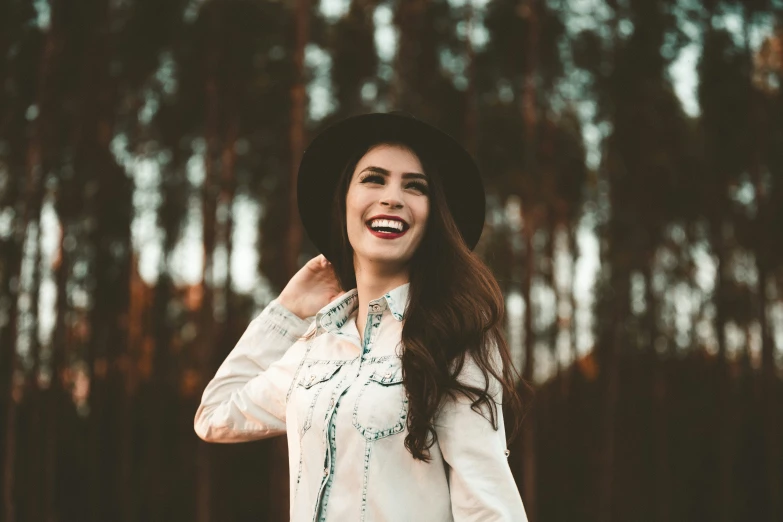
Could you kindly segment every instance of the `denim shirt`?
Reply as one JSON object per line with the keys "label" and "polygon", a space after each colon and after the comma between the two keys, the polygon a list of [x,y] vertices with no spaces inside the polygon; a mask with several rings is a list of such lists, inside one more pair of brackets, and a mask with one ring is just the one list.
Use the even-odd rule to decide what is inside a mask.
{"label": "denim shirt", "polygon": [[[524,507],[507,461],[502,408],[498,405],[498,430],[483,416],[471,409],[468,398],[446,398],[432,422],[438,439],[430,449],[430,463],[414,459],[405,447],[408,403],[402,380],[401,337],[409,286],[407,282],[369,303],[364,335],[361,339],[355,322],[359,307],[356,288],[331,301],[314,318],[300,319],[274,299],[250,324],[204,391],[194,422],[195,433],[204,441],[225,443],[257,440],[286,433],[289,451],[290,487],[290,519],[295,522],[396,521],[446,522],[451,521],[527,521]],[[458,380],[483,388],[486,383],[474,362],[467,358]],[[500,404],[502,387],[493,379],[488,390]],[[315,336],[309,340],[299,338],[314,329]]]}

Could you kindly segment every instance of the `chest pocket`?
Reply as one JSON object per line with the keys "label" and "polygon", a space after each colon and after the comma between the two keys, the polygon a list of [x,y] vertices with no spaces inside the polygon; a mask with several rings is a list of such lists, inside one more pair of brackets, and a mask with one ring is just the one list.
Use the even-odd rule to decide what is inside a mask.
{"label": "chest pocket", "polygon": [[304,419],[300,426],[300,433],[303,435],[311,426],[314,411],[316,408],[321,393],[327,385],[335,376],[342,366],[342,364],[332,363],[319,363],[321,362],[304,366],[302,370],[301,375],[297,383],[296,401],[297,407],[301,413],[300,418]]}
{"label": "chest pocket", "polygon": [[355,402],[353,414],[353,424],[362,435],[368,440],[376,440],[399,433],[405,428],[407,416],[407,409],[408,401],[403,383],[401,363],[397,360],[393,362],[380,365],[372,372],[362,387]]}

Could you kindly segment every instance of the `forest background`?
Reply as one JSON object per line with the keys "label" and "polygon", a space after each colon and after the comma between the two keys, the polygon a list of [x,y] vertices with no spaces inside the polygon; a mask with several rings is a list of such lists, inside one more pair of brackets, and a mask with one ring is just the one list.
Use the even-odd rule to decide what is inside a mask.
{"label": "forest background", "polygon": [[282,438],[237,445],[209,445],[197,439],[191,423],[204,386],[249,323],[315,251],[301,228],[295,204],[295,174],[303,149],[320,128],[353,113],[402,109],[438,125],[463,142],[479,159],[488,192],[487,223],[477,252],[491,266],[507,297],[507,331],[519,372],[536,389],[521,434],[511,446],[510,462],[531,521],[781,521],[783,513],[783,0],[1,0],[0,5],[0,504],[3,521],[285,521],[288,513],[286,444]]}

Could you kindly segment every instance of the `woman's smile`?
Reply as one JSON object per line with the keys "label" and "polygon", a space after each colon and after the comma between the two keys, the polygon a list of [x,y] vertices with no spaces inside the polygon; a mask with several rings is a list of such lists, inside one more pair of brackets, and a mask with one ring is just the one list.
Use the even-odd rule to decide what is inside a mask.
{"label": "woman's smile", "polygon": [[384,239],[395,239],[401,237],[407,232],[410,227],[404,220],[395,216],[384,215],[380,215],[372,218],[366,222],[366,226],[371,233],[377,237]]}

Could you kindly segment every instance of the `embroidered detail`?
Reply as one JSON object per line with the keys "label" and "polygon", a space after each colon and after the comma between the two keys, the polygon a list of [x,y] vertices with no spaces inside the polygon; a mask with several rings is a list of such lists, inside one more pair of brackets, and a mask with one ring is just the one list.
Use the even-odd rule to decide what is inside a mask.
{"label": "embroidered detail", "polygon": [[315,409],[316,402],[320,396],[321,390],[320,386],[310,393],[309,390],[315,386],[330,380],[345,363],[345,361],[331,361],[330,364],[323,367],[316,365],[317,361],[308,361],[307,367],[308,369],[296,385],[304,390],[308,390],[308,393],[312,394],[300,433],[302,437],[311,426],[313,413]]}
{"label": "embroidered detail", "polygon": [[292,391],[293,391],[294,387],[298,381],[298,377],[301,370],[303,366],[312,347],[312,341],[307,343],[307,347],[304,355],[297,368],[295,372],[287,393],[286,398],[286,406],[288,405]]}
{"label": "embroidered detail", "polygon": [[365,363],[377,363],[384,362],[392,360],[400,360],[400,357],[397,355],[386,355],[382,356],[368,357],[364,359]]}
{"label": "embroidered detail", "polygon": [[320,371],[316,370],[310,370],[304,374],[303,378],[299,381],[298,385],[306,389],[308,389],[316,385],[329,379],[341,368],[342,364],[337,364],[333,363],[333,364]]}
{"label": "embroidered detail", "polygon": [[298,494],[298,490],[301,479],[303,464],[303,437],[299,437],[299,457],[297,477],[296,481],[296,485],[293,498],[295,503]]}
{"label": "embroidered detail", "polygon": [[369,464],[372,445],[370,441],[366,441],[365,444],[364,467],[363,482],[362,494],[361,515],[361,522],[365,522],[366,508],[366,503],[368,486]]}
{"label": "embroidered detail", "polygon": [[389,385],[401,383],[403,380],[401,367],[389,367],[384,370],[377,370],[372,373],[369,378],[370,380],[383,385]]}
{"label": "embroidered detail", "polygon": [[[335,425],[334,424],[336,411],[347,387],[340,392],[335,406],[333,410],[328,410],[332,415],[329,421],[327,431],[328,435],[327,437],[329,450],[327,454],[330,458],[329,468],[325,468],[324,473],[325,485],[322,481],[323,492],[323,496],[320,502],[320,513],[319,522],[325,522],[326,518],[326,512],[330,495],[335,466],[336,454]],[[335,394],[333,392],[333,399]]]}
{"label": "embroidered detail", "polygon": [[353,289],[346,294],[340,297],[337,302],[331,303],[327,308],[320,310],[316,316],[316,320],[323,328],[333,332],[338,331],[344,324],[358,306],[358,291]]}
{"label": "embroidered detail", "polygon": [[[352,416],[354,426],[368,441],[372,441],[387,437],[401,432],[405,429],[407,416],[408,399],[402,386],[402,369],[398,362],[392,362],[375,369],[363,384],[355,401]],[[368,391],[373,394],[368,405],[366,397]],[[400,405],[397,411],[393,410],[395,402]]]}

